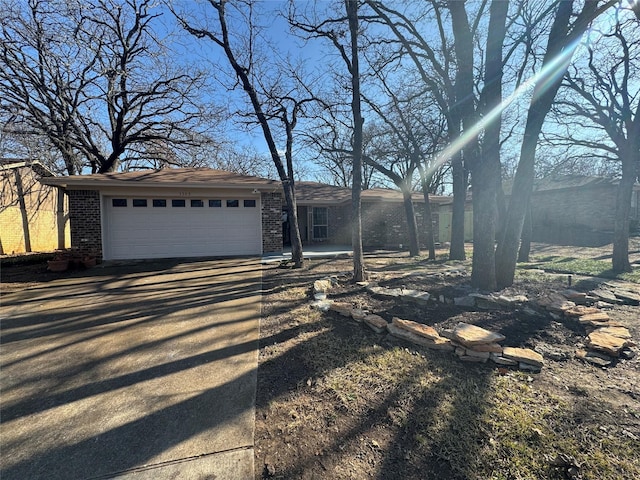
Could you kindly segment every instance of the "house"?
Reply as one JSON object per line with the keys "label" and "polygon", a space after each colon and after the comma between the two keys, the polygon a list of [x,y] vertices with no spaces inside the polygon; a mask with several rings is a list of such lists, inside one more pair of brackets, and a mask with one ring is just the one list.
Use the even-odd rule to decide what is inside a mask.
{"label": "house", "polygon": [[[532,240],[537,242],[581,246],[598,246],[613,242],[614,219],[616,204],[616,198],[619,180],[614,178],[577,175],[558,175],[535,180],[531,200]],[[640,206],[639,199],[640,185],[635,184],[631,202],[630,227],[632,231],[637,229],[640,218]],[[505,185],[505,194],[510,194],[510,185]]]}
{"label": "house", "polygon": [[[323,243],[332,244],[351,244],[351,189],[312,182],[301,182],[295,184],[298,219],[303,244]],[[407,244],[407,223],[402,194],[398,190],[375,188],[361,191],[363,247],[376,248],[401,248]],[[424,218],[424,197],[420,192],[412,195],[422,248],[426,246]],[[439,206],[448,201],[450,197],[430,196],[435,241],[439,242]],[[288,239],[287,230],[285,225],[285,243]]]}
{"label": "house", "polygon": [[62,177],[42,179],[44,183],[64,188],[68,196],[71,228],[71,245],[81,253],[91,254],[102,260],[245,255],[255,255],[282,250],[281,182],[204,168],[181,168]]}
{"label": "house", "polygon": [[[71,228],[71,245],[81,253],[88,253],[105,260],[211,256],[256,255],[281,251],[288,240],[288,230],[281,183],[277,181],[204,168],[185,168],[49,178],[42,179],[43,183],[63,188],[68,196]],[[299,221],[303,243],[349,244],[351,240],[350,218],[351,190],[312,182],[297,182],[296,187]],[[363,238],[365,247],[398,247],[406,242],[406,220],[400,192],[386,189],[373,189],[362,192]],[[422,194],[414,194],[419,231],[423,232]],[[438,225],[437,206],[447,197],[433,197],[433,220]]]}
{"label": "house", "polygon": [[70,243],[67,218],[68,214],[67,203],[63,194],[59,189],[39,182],[39,178],[52,178],[54,174],[38,161],[28,161],[12,159],[1,159],[0,164],[1,185],[2,191],[0,197],[0,254],[9,254],[31,252],[44,252],[63,248]]}

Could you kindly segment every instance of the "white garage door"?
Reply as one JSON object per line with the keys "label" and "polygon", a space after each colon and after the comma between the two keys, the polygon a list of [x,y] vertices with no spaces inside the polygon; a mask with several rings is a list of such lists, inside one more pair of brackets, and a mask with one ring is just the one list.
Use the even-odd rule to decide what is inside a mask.
{"label": "white garage door", "polygon": [[244,255],[260,254],[262,250],[261,241],[261,217],[259,200],[255,198],[173,198],[105,197],[106,222],[104,235],[105,259],[130,259]]}

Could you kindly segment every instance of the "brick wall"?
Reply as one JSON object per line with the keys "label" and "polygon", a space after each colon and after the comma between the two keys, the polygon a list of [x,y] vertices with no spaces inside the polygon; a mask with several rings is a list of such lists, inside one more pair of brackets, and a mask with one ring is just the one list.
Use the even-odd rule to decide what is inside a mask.
{"label": "brick wall", "polygon": [[597,245],[611,242],[614,223],[616,186],[599,186],[597,187],[534,192],[531,203],[532,209],[533,240],[544,242],[582,246]]}
{"label": "brick wall", "polygon": [[82,253],[88,253],[94,255],[100,260],[102,259],[102,242],[100,196],[98,190],[68,190],[69,206],[69,213],[71,228],[71,245],[73,249]]}
{"label": "brick wall", "polygon": [[274,193],[265,193],[261,193],[262,217],[262,249],[263,253],[272,252],[281,252],[283,248],[282,221],[282,194],[278,192]]}

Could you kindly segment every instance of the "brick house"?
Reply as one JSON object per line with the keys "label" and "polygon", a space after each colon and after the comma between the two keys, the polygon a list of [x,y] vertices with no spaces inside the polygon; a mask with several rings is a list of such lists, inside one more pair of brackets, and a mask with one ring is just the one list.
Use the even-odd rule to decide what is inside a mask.
{"label": "brick house", "polygon": [[254,255],[282,251],[282,191],[281,182],[204,168],[184,168],[48,178],[42,180],[45,184],[63,187],[68,197],[72,247],[82,253],[88,253],[104,260],[218,256]]}
{"label": "brick house", "polygon": [[[298,218],[303,244],[325,243],[330,244],[351,244],[351,188],[332,186],[314,182],[296,182],[296,199],[298,211]],[[401,191],[377,188],[361,191],[363,246],[371,248],[397,248],[408,243],[407,236],[407,223]],[[420,238],[421,248],[426,246],[424,218],[424,196],[420,193],[413,193],[413,200]],[[435,241],[439,242],[439,206],[448,201],[450,197],[430,196]],[[287,240],[286,225],[285,227],[285,241]]]}
{"label": "brick house", "polygon": [[0,205],[0,254],[8,254],[30,252],[42,252],[65,248],[70,242],[68,221],[68,206],[62,191],[52,186],[42,184],[39,179],[53,177],[53,173],[37,161],[23,161],[11,159],[2,159],[0,163],[1,186]]}
{"label": "brick house", "polygon": [[[613,178],[576,175],[562,175],[535,180],[531,201],[532,227],[532,240],[537,242],[581,246],[596,246],[611,243],[613,238],[615,208],[618,180]],[[640,205],[639,201],[640,185],[636,184],[633,192],[630,219],[630,230],[637,230],[640,219]],[[505,193],[510,194],[510,185],[505,185]]]}

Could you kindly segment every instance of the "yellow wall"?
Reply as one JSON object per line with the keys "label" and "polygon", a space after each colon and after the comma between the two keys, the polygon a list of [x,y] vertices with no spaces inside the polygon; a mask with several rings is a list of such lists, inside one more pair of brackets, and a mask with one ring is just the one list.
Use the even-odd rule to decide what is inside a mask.
{"label": "yellow wall", "polygon": [[[36,252],[50,251],[60,248],[64,248],[70,246],[70,235],[67,200],[63,196],[64,245],[59,245],[58,214],[58,197],[57,188],[40,184],[30,167],[22,167],[17,169],[22,180],[31,246],[31,251]],[[0,203],[0,240],[3,254],[25,253],[25,237],[23,217],[18,196],[14,169],[2,171],[2,197]]]}
{"label": "yellow wall", "polygon": [[[439,212],[439,238],[440,242],[451,242],[451,226],[452,214],[450,210],[440,209]],[[465,241],[469,242],[473,240],[473,212],[470,210],[465,210]]]}

